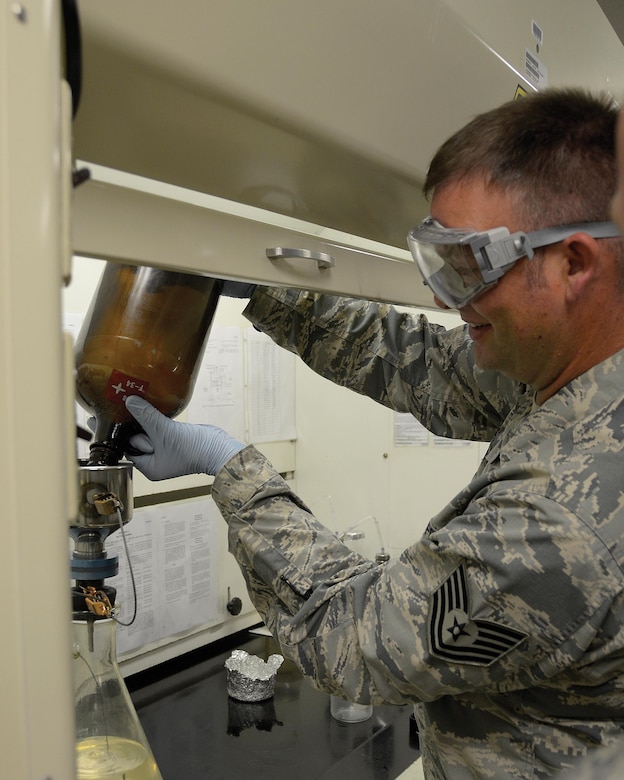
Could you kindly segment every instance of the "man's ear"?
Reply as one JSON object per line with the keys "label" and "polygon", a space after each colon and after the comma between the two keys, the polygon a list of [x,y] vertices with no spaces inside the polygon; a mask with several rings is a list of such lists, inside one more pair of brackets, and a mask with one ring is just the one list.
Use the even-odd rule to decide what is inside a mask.
{"label": "man's ear", "polygon": [[597,240],[585,233],[580,232],[572,235],[562,242],[565,255],[565,263],[563,267],[564,279],[568,300],[572,302],[578,300],[592,283],[596,280],[600,265],[601,248]]}

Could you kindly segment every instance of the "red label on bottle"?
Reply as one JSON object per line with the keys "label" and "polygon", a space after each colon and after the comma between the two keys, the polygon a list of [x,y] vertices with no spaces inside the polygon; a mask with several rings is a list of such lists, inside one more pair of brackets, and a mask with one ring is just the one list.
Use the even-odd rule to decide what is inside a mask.
{"label": "red label on bottle", "polygon": [[113,370],[110,377],[104,393],[107,400],[120,404],[124,404],[127,397],[131,395],[146,396],[149,383],[138,378],[127,375],[117,370]]}

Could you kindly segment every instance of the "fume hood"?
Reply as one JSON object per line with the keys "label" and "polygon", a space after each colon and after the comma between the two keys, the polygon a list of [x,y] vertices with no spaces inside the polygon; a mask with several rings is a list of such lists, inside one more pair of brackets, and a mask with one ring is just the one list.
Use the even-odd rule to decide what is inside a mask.
{"label": "fume hood", "polygon": [[[67,525],[76,507],[73,393],[70,364],[71,345],[62,336],[61,288],[72,275],[72,255],[173,268],[216,276],[333,291],[406,304],[430,305],[431,299],[414,274],[405,243],[406,234],[428,211],[420,191],[430,156],[444,139],[477,113],[545,86],[575,85],[624,96],[624,47],[596,0],[491,0],[391,0],[295,2],[288,0],[154,3],[148,0],[79,2],[83,48],[82,99],[73,123],[70,94],[62,81],[63,43],[60,3],[56,0],[7,3],[0,18],[0,142],[3,186],[0,191],[2,323],[2,473],[4,562],[0,570],[0,604],[4,621],[2,709],[4,717],[0,748],[6,777],[61,780],[73,777],[74,755]],[[89,169],[92,178],[71,191],[71,168]]]}

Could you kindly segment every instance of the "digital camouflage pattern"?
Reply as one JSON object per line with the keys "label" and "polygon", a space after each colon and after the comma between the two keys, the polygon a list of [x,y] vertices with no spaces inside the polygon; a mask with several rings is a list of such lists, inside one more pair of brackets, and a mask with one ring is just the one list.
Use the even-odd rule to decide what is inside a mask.
{"label": "digital camouflage pattern", "polygon": [[470,484],[432,519],[424,536],[385,566],[376,566],[349,550],[314,518],[260,453],[248,446],[228,462],[216,478],[212,493],[229,526],[230,549],[239,561],[255,604],[284,651],[320,689],[362,702],[413,703],[420,730],[425,776],[431,780],[475,778],[545,778],[571,771],[587,754],[620,738],[624,721],[624,495],[621,487],[624,440],[624,354],[620,353],[570,383],[539,407],[530,388],[474,367],[471,342],[462,328],[449,331],[384,305],[285,291],[257,290],[245,312],[251,321],[326,377],[401,412],[410,412],[434,433],[464,439],[492,440],[485,458]]}

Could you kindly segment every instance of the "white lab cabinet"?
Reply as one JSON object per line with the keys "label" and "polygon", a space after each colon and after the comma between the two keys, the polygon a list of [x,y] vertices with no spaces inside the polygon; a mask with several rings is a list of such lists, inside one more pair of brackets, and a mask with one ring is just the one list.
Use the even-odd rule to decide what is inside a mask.
{"label": "white lab cabinet", "polygon": [[427,213],[420,189],[430,158],[442,141],[476,114],[514,98],[518,89],[528,92],[550,85],[584,86],[620,97],[624,68],[622,45],[596,0],[339,0],[240,0],[236,2],[188,0],[155,5],[151,0],[107,0],[106,4],[84,0],[79,4],[84,28],[84,84],[82,104],[74,126],[74,150],[80,159],[282,214],[404,249],[406,232]]}
{"label": "white lab cabinet", "polygon": [[413,264],[406,248],[394,247],[252,207],[248,207],[183,188],[91,164],[86,161],[79,163],[91,172],[91,179],[79,187],[74,194],[74,249],[78,254],[115,261],[132,262],[207,274],[221,278],[243,278],[262,283],[312,289],[404,303],[432,304],[432,300]]}
{"label": "white lab cabinet", "polygon": [[[608,19],[609,3],[592,0],[421,0],[342,0],[240,0],[236,2],[117,0],[78,2],[83,32],[82,99],[73,123],[62,78],[63,43],[59,0],[4,3],[0,18],[1,286],[2,428],[3,564],[0,568],[0,603],[3,619],[0,753],[4,775],[21,780],[67,780],[73,776],[73,711],[70,676],[68,521],[76,506],[70,349],[62,336],[62,286],[71,273],[70,255],[155,265],[228,278],[311,288],[411,305],[431,303],[406,253],[405,235],[428,211],[420,191],[430,156],[440,143],[472,116],[524,91],[573,84],[624,96],[624,47]],[[372,516],[381,522],[391,554],[410,543],[446,496],[465,481],[481,455],[476,444],[451,450],[430,440],[421,448],[395,445],[393,414],[325,383],[299,364],[296,370],[296,440],[271,443],[271,456],[323,520],[346,527]],[[92,179],[70,192],[71,160],[92,171]],[[223,555],[223,584],[238,588],[234,563]],[[201,642],[237,623],[228,620],[206,628]],[[146,506],[159,495],[144,484],[137,493]],[[172,651],[168,643],[149,652],[154,658]],[[178,489],[192,493],[199,488],[192,478]],[[180,638],[181,650],[200,635]],[[240,313],[229,310],[227,321],[239,322]],[[243,619],[254,619],[246,604]]]}

